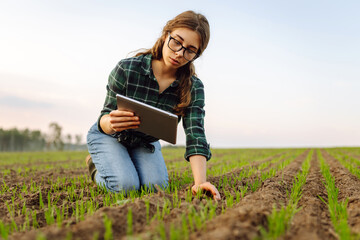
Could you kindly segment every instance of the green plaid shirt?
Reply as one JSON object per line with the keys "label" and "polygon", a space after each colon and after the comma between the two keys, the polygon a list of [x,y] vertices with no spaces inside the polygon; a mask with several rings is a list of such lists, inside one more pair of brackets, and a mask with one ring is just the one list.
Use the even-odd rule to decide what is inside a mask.
{"label": "green plaid shirt", "polygon": [[[176,92],[180,82],[176,79],[170,86],[161,93],[159,93],[159,85],[153,73],[151,65],[151,54],[121,60],[112,71],[109,77],[107,87],[107,93],[103,109],[98,120],[98,129],[103,132],[100,126],[100,119],[103,115],[108,114],[113,110],[117,109],[116,94],[118,93],[153,106],[164,110],[170,112],[174,113],[174,108],[179,102]],[[204,129],[204,118],[205,114],[204,107],[204,87],[200,79],[192,75],[191,102],[185,112],[183,119],[183,125],[186,136],[186,151],[184,156],[187,161],[191,155],[204,155],[208,161],[211,157],[210,147],[206,140]],[[144,135],[144,142],[146,139],[146,135]],[[132,130],[124,130],[130,132]]]}

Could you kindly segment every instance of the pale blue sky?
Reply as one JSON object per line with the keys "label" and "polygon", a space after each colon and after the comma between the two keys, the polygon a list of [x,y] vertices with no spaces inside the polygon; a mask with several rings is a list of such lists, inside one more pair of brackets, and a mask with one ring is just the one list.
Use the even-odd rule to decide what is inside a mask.
{"label": "pale blue sky", "polygon": [[[208,140],[213,147],[283,147],[360,145],[360,15],[360,1],[180,1],[178,7],[174,1],[4,1],[0,2],[0,127],[7,128],[14,127],[47,130],[50,121],[56,121],[63,127],[64,133],[82,134],[84,140],[88,129],[96,120],[103,104],[108,75],[118,61],[130,55],[133,50],[151,47],[160,34],[162,28],[167,21],[183,11],[191,9],[200,12],[208,18],[211,28],[211,38],[208,48],[200,59],[196,60],[197,71],[205,86],[206,94],[206,111],[205,126]],[[184,144],[183,126],[179,125],[178,144]]]}

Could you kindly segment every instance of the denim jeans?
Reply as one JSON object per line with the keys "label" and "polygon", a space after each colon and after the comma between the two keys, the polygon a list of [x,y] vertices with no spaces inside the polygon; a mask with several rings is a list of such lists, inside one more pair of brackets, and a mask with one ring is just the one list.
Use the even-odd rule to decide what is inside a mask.
{"label": "denim jeans", "polygon": [[88,132],[87,139],[87,144],[89,152],[96,167],[97,171],[95,178],[97,185],[105,187],[108,191],[115,192],[137,190],[145,186],[151,189],[156,184],[163,188],[167,187],[168,183],[168,175],[167,170],[161,150],[161,146],[159,141],[151,143],[155,147],[155,151],[152,153],[147,149],[142,147],[128,148],[118,142],[116,138],[102,133],[98,130],[97,123],[95,123]]}

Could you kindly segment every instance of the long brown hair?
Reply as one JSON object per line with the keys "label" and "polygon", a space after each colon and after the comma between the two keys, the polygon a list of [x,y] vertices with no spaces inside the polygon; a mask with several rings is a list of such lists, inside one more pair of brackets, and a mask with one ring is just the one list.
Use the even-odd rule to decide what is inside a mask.
{"label": "long brown hair", "polygon": [[[208,44],[210,37],[210,29],[208,21],[204,15],[190,11],[186,11],[176,16],[174,19],[168,21],[162,30],[162,34],[155,43],[153,47],[143,52],[137,53],[136,56],[147,54],[152,54],[154,59],[159,60],[162,58],[162,51],[167,34],[178,28],[187,28],[194,31],[198,33],[200,37],[200,45],[197,53],[200,56],[206,48]],[[193,62],[188,62],[187,64],[179,68],[176,73],[176,78],[180,80],[180,83],[178,89],[177,94],[179,98],[179,104],[175,106],[174,110],[176,114],[184,116],[186,107],[190,104],[191,100],[191,96],[190,92],[191,88],[191,78],[194,74],[196,77],[195,68]]]}

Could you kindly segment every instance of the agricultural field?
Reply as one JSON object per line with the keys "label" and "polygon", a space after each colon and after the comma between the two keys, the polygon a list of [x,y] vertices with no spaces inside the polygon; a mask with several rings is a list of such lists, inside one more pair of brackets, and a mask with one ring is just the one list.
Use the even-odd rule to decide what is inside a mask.
{"label": "agricultural field", "polygon": [[186,239],[360,239],[360,148],[290,149],[213,149],[213,158],[208,162],[207,179],[217,187],[221,195],[221,200],[215,201],[205,192],[192,196],[191,189],[193,181],[190,164],[183,159],[184,148],[164,148],[163,153],[166,160],[170,180],[168,189],[154,191],[147,189],[131,192],[126,196],[122,193],[110,193],[92,183],[85,163],[86,152],[0,153],[0,239]]}

